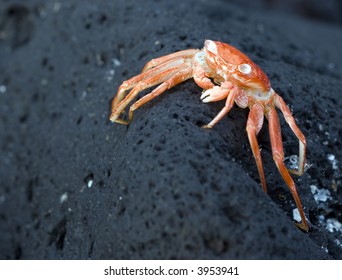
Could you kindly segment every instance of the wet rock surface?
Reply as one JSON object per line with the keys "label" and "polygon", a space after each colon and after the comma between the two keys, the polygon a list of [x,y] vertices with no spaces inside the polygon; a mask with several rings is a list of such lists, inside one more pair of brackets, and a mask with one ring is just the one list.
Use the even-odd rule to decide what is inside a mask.
{"label": "wet rock surface", "polygon": [[[137,5],[136,1],[89,2],[69,1],[34,1],[26,2],[2,1],[0,8],[0,161],[0,259],[273,259],[342,259],[341,174],[341,117],[342,35],[338,12],[329,23],[326,16],[309,18],[293,12],[294,6],[285,13],[261,5],[257,7],[215,0],[206,1],[144,1],[144,5]],[[309,233],[303,233],[293,225],[294,200],[274,165],[266,122],[258,137],[261,148],[269,195],[263,193],[245,130],[248,111],[236,107],[212,130],[201,129],[222,109],[223,102],[204,104],[199,99],[201,89],[191,80],[173,88],[137,111],[129,127],[109,122],[110,102],[121,82],[137,74],[149,59],[187,48],[201,48],[207,38],[232,44],[251,57],[268,75],[274,88],[287,102],[308,142],[307,170],[303,176],[294,178],[311,227]],[[287,165],[296,164],[298,142],[281,116],[281,121]],[[325,1],[324,5],[334,5],[335,1]]]}

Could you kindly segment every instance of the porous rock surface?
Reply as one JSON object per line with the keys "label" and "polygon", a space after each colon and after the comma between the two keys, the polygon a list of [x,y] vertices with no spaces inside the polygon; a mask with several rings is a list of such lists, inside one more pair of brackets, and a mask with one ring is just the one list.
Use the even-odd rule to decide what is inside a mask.
{"label": "porous rock surface", "polygon": [[[342,190],[339,163],[341,159],[341,117],[342,35],[338,14],[330,22],[293,13],[267,9],[262,5],[250,8],[239,1],[229,4],[224,1],[144,1],[142,5],[134,1],[49,1],[35,0],[30,2],[1,1],[0,10],[0,225],[0,259],[338,259],[342,258],[341,209]],[[207,38],[232,44],[251,57],[268,75],[274,88],[288,103],[308,143],[308,168],[304,176],[294,178],[307,216],[311,224],[310,233],[303,233],[294,226],[292,213],[295,204],[273,161],[266,122],[258,137],[261,147],[269,195],[263,193],[245,130],[248,111],[236,107],[212,130],[200,128],[216,115],[224,103],[203,104],[199,98],[201,89],[191,80],[173,88],[137,111],[129,127],[109,122],[110,102],[121,82],[137,74],[149,59],[187,48],[201,48]],[[298,141],[281,117],[286,156],[298,153]],[[331,195],[325,200],[316,202],[310,186],[328,190]],[[336,227],[330,231],[328,220]],[[336,3],[325,0],[322,5]]]}

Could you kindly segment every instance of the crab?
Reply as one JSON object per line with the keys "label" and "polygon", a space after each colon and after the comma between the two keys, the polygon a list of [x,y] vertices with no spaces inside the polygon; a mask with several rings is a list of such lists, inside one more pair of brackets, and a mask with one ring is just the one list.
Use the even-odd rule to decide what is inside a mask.
{"label": "crab", "polygon": [[[115,97],[112,102],[112,112],[110,116],[110,121],[128,125],[132,120],[134,111],[172,87],[193,77],[195,82],[203,91],[200,98],[204,103],[213,102],[225,99],[225,104],[221,111],[203,128],[213,128],[231,109],[235,103],[242,108],[250,108],[246,128],[249,141],[256,163],[262,187],[265,193],[267,191],[264,171],[257,136],[263,125],[265,115],[268,120],[269,130],[273,159],[283,179],[291,192],[302,220],[295,224],[306,233],[309,229],[300,199],[293,179],[290,174],[303,175],[306,157],[306,141],[305,137],[297,125],[289,109],[281,96],[274,91],[266,74],[247,56],[231,45],[217,41],[205,40],[203,49],[188,49],[169,54],[152,60],[147,63],[140,74],[126,81],[121,84]],[[277,109],[281,111],[286,121],[299,141],[299,157],[297,170],[288,170],[285,165],[281,131]],[[136,101],[129,108],[128,121],[121,117],[125,109],[137,96],[140,92],[155,85],[159,85],[149,93]]]}

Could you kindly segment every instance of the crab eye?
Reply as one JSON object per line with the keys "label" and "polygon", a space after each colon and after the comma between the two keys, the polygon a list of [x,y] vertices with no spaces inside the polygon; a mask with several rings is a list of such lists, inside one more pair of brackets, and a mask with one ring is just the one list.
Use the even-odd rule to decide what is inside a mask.
{"label": "crab eye", "polygon": [[208,40],[206,40],[205,43],[205,48],[209,51],[214,54],[218,54],[217,49],[217,47],[214,41]]}
{"label": "crab eye", "polygon": [[238,69],[241,73],[246,74],[250,74],[252,70],[251,66],[248,64],[240,64],[238,67]]}

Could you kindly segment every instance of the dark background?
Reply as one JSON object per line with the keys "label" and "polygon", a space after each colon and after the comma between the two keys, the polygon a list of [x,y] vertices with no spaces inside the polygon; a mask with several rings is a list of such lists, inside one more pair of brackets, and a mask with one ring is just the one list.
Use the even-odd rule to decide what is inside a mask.
{"label": "dark background", "polygon": [[[202,1],[9,1],[1,0],[0,8],[0,259],[320,259],[342,259],[341,173],[340,168],[342,130],[341,125],[342,23],[341,1],[334,0]],[[223,102],[204,104],[199,100],[201,89],[191,80],[173,88],[136,112],[134,121],[129,127],[109,122],[110,102],[121,82],[137,74],[149,59],[187,48],[201,48],[207,38],[232,44],[251,57],[268,75],[274,88],[287,102],[308,142],[308,169],[302,177],[294,177],[306,214],[311,224],[310,233],[304,233],[295,227],[292,214],[295,204],[273,161],[266,122],[258,137],[262,152],[269,196],[263,193],[245,130],[248,111],[236,107],[212,130],[201,129],[202,125],[209,122],[223,106]],[[298,141],[281,117],[286,157],[298,153]],[[315,202],[312,185],[329,196]]]}

